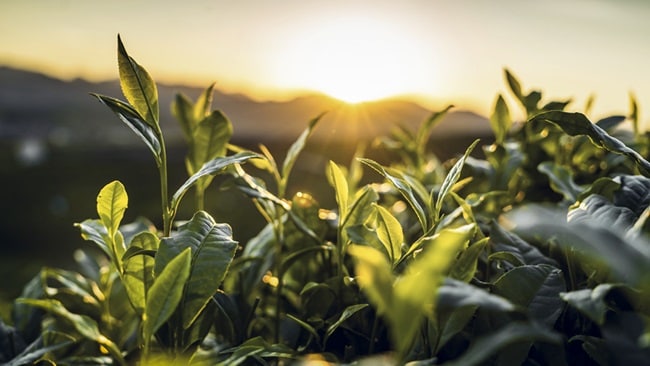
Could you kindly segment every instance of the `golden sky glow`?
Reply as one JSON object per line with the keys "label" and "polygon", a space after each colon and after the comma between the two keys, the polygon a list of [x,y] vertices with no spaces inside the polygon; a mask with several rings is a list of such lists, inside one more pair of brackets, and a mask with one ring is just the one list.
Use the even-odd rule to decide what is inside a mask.
{"label": "golden sky glow", "polygon": [[542,88],[546,95],[562,98],[574,97],[574,109],[579,109],[590,94],[597,95],[594,110],[597,114],[627,113],[628,93],[634,91],[643,110],[650,107],[650,47],[646,38],[650,31],[650,2],[639,0],[587,0],[541,2],[506,0],[497,2],[476,0],[348,1],[249,0],[242,1],[190,0],[186,1],[118,0],[101,2],[84,0],[0,0],[0,64],[42,71],[63,78],[83,77],[92,80],[116,78],[116,35],[120,32],[129,52],[159,81],[207,86],[213,81],[224,91],[246,93],[258,99],[286,99],[305,91],[325,93],[344,100],[355,101],[407,95],[434,109],[451,102],[459,107],[488,114],[497,93],[505,91],[502,69],[507,66],[520,78],[525,89],[535,87]]}

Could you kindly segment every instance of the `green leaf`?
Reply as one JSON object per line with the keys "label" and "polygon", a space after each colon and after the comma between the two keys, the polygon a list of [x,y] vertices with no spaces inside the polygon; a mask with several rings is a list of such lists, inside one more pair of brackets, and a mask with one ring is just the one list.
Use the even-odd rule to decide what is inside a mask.
{"label": "green leaf", "polygon": [[129,56],[118,34],[118,63],[120,78],[120,84],[123,93],[127,100],[144,120],[150,126],[157,130],[159,123],[159,118],[158,95],[155,83],[151,77],[144,68],[139,65],[134,59]]}
{"label": "green leaf", "polygon": [[500,145],[503,144],[512,125],[512,119],[511,119],[508,107],[502,95],[500,93],[495,103],[493,112],[490,118],[490,123],[496,139],[496,143]]}
{"label": "green leaf", "polygon": [[562,311],[562,301],[558,295],[567,289],[564,282],[564,278],[561,270],[552,266],[545,264],[537,265],[526,265],[514,268],[504,274],[494,282],[493,293],[509,300],[516,305],[526,308],[531,317],[541,321],[552,327]]}
{"label": "green leaf", "polygon": [[225,156],[227,144],[233,133],[232,123],[228,119],[221,111],[214,111],[199,122],[193,131],[192,138],[193,143],[189,158],[189,167],[191,167],[190,175],[196,173],[201,167],[205,163],[217,157]]}
{"label": "green leaf", "polygon": [[611,310],[606,301],[606,297],[611,290],[623,285],[611,284],[602,284],[592,289],[586,289],[565,293],[561,293],[560,297],[565,301],[585,315],[590,319],[600,326],[604,325],[607,311]]}
{"label": "green leaf", "polygon": [[378,212],[377,219],[378,223],[377,228],[377,235],[379,239],[384,246],[389,256],[390,262],[394,264],[401,258],[401,247],[404,241],[404,236],[400,222],[385,208],[376,204],[374,206]]}
{"label": "green leaf", "polygon": [[562,339],[560,335],[554,332],[536,326],[523,323],[510,323],[510,324],[496,331],[474,341],[462,356],[452,361],[442,364],[445,366],[467,366],[483,364],[487,359],[508,345],[521,342],[539,341],[549,343],[557,344],[561,343]]}
{"label": "green leaf", "polygon": [[99,220],[94,220],[88,219],[80,223],[75,223],[74,226],[80,228],[82,239],[94,242],[109,258],[113,258],[113,252],[110,247],[106,240],[108,236],[107,230],[103,223]]}
{"label": "green leaf", "polygon": [[417,198],[413,188],[409,185],[407,181],[399,171],[385,167],[370,159],[360,158],[359,160],[366,165],[370,167],[381,175],[397,189],[404,198],[415,213],[424,232],[429,231],[429,221],[425,210],[421,201]]}
{"label": "green leaf", "polygon": [[346,249],[355,261],[355,271],[357,280],[360,286],[367,295],[379,314],[389,314],[395,311],[393,296],[393,282],[392,267],[385,256],[378,250],[374,248],[366,246],[352,244]]}
{"label": "green leaf", "polygon": [[52,299],[27,299],[23,298],[17,300],[18,302],[40,308],[64,320],[70,325],[82,336],[87,339],[94,341],[103,346],[109,351],[112,357],[114,357],[124,364],[121,352],[118,346],[100,332],[97,322],[91,318],[85,315],[81,315],[70,312],[60,301]]}
{"label": "green leaf", "polygon": [[238,243],[232,240],[232,230],[228,224],[216,224],[210,215],[203,211],[198,211],[190,221],[179,227],[177,234],[172,237],[162,239],[155,261],[154,273],[158,274],[165,269],[172,260],[187,249],[191,249],[191,265],[189,277],[186,283],[181,304],[182,310],[182,319],[184,328],[189,328],[219,288],[233,259]]}
{"label": "green leaf", "polygon": [[637,137],[640,133],[639,122],[639,117],[638,106],[636,98],[634,94],[630,92],[629,96],[630,108],[630,115],[629,117],[632,122],[633,130],[634,133]]}
{"label": "green leaf", "polygon": [[148,293],[144,316],[143,317],[143,337],[145,344],[145,348],[147,348],[152,336],[169,318],[176,309],[183,295],[183,289],[190,274],[191,256],[191,249],[187,248],[170,261],[167,264],[157,276]]}
{"label": "green leaf", "polygon": [[154,252],[158,250],[159,240],[156,235],[150,232],[142,232],[133,238],[128,251],[139,249],[144,253],[131,256],[123,260],[124,264],[123,282],[128,296],[131,303],[138,314],[142,315],[145,311],[147,295],[154,282],[154,274],[153,270],[154,262],[154,258],[146,254],[148,252]]}
{"label": "green leaf", "polygon": [[510,89],[514,95],[518,100],[524,104],[524,99],[519,81],[516,78],[508,69],[504,69],[504,71],[507,83]]}
{"label": "green leaf", "polygon": [[453,106],[449,105],[444,109],[440,111],[432,113],[429,117],[420,127],[417,132],[415,138],[415,142],[416,146],[420,151],[420,153],[423,153],[427,143],[431,130],[443,120],[443,118],[447,113]]}
{"label": "green leaf", "polygon": [[305,145],[307,140],[311,134],[314,128],[324,114],[324,112],[310,121],[307,128],[303,131],[296,141],[290,147],[284,160],[282,168],[282,172],[281,185],[285,187],[289,178],[289,176],[298,157],[298,156],[303,149]]}
{"label": "green leaf", "polygon": [[358,312],[368,307],[368,304],[357,304],[346,307],[337,320],[337,321],[330,325],[327,329],[323,342],[324,346],[327,344],[328,339],[336,330],[340,326],[348,319]]}
{"label": "green leaf", "polygon": [[109,237],[112,239],[118,230],[125,211],[128,205],[128,196],[124,187],[120,181],[113,181],[102,188],[97,197],[97,211],[101,221],[107,229]]}
{"label": "green leaf", "polygon": [[562,194],[567,201],[572,202],[576,201],[583,190],[584,189],[574,182],[571,170],[566,166],[549,161],[545,161],[538,165],[538,171],[546,175],[549,179],[551,188],[558,193]]}
{"label": "green leaf", "polygon": [[529,265],[548,264],[559,268],[558,262],[546,256],[536,247],[528,243],[512,231],[507,231],[495,221],[490,222],[490,238],[491,252],[502,252],[511,253],[520,263]]}
{"label": "green leaf", "polygon": [[348,228],[365,223],[369,217],[375,212],[374,203],[379,200],[379,196],[375,190],[369,185],[367,185],[357,191],[352,202],[349,206],[349,210],[346,211],[347,213],[343,219],[341,226],[347,231]]}
{"label": "green leaf", "polygon": [[335,190],[336,200],[339,210],[339,220],[342,227],[347,217],[349,192],[347,181],[343,173],[336,163],[330,160],[328,167],[328,179]]}
{"label": "green leaf", "polygon": [[567,216],[568,221],[574,223],[585,223],[593,225],[604,225],[623,234],[633,227],[636,220],[636,215],[632,210],[626,207],[617,206],[600,195],[594,194],[582,200],[578,206],[570,210]]}
{"label": "green leaf", "polygon": [[170,206],[173,210],[175,212],[184,194],[201,178],[208,175],[216,174],[222,171],[226,168],[234,164],[240,164],[252,158],[260,158],[258,154],[251,152],[241,152],[234,155],[216,158],[205,163],[200,170],[186,180],[182,186],[175,192],[172,198]]}
{"label": "green leaf", "polygon": [[210,84],[201,94],[194,105],[193,110],[193,117],[196,122],[199,122],[209,114],[212,107],[213,94],[215,83]]}
{"label": "green leaf", "polygon": [[171,112],[174,117],[178,120],[187,142],[191,144],[194,129],[196,124],[199,122],[195,120],[193,114],[194,113],[193,108],[192,102],[184,95],[179,93],[175,97],[171,104]]}
{"label": "green leaf", "polygon": [[11,366],[32,365],[37,364],[38,360],[47,354],[74,344],[73,340],[64,341],[49,345],[43,345],[43,337],[40,336],[19,354],[17,355],[3,366]]}
{"label": "green leaf", "polygon": [[[433,316],[433,303],[436,297],[437,291],[455,260],[458,253],[467,243],[474,234],[476,227],[473,223],[455,228],[445,228],[432,237],[427,239],[423,246],[423,250],[408,267],[395,286],[395,295],[401,306],[396,307],[399,311],[393,310],[393,315],[397,317],[394,321],[403,328],[400,332],[402,337],[411,338],[416,332],[418,323],[406,317],[417,318],[417,314]],[[405,339],[399,341],[406,342]]]}
{"label": "green leaf", "polygon": [[552,111],[550,112],[542,113],[534,117],[531,121],[545,121],[556,125],[562,129],[563,131],[571,136],[579,136],[584,135],[588,137],[594,145],[617,154],[621,154],[633,159],[642,174],[646,176],[650,176],[650,163],[638,153],[624,144],[624,143],[610,135],[604,130],[590,121],[582,113],[570,113],[558,111]]}
{"label": "green leaf", "polygon": [[467,283],[449,278],[446,278],[442,286],[438,288],[437,303],[437,307],[441,309],[453,309],[471,306],[478,306],[486,310],[505,312],[510,312],[516,309],[514,304],[503,297],[490,293],[485,290]]}
{"label": "green leaf", "polygon": [[512,211],[508,215],[508,219],[514,226],[515,233],[537,237],[541,240],[555,238],[555,242],[561,247],[575,249],[577,254],[586,258],[598,259],[609,266],[614,272],[617,278],[633,286],[640,284],[645,279],[650,278],[650,269],[648,265],[650,261],[650,249],[645,238],[625,235],[609,223],[605,225],[601,222],[587,220],[566,222],[564,212],[559,212],[536,206],[529,205]]}
{"label": "green leaf", "polygon": [[97,94],[91,94],[100,100],[105,105],[111,109],[132,131],[142,139],[153,154],[157,164],[161,165],[161,143],[157,133],[133,107],[117,99],[110,97]]}
{"label": "green leaf", "polygon": [[453,265],[450,273],[450,277],[461,281],[468,282],[473,278],[477,268],[479,256],[483,253],[488,242],[488,238],[485,238],[467,247]]}
{"label": "green leaf", "polygon": [[453,187],[458,181],[461,175],[462,170],[465,162],[467,158],[478,143],[480,141],[477,139],[467,148],[463,156],[459,159],[456,162],[449,171],[442,184],[439,192],[437,196],[434,208],[434,212],[436,221],[439,219],[442,208],[443,202]]}

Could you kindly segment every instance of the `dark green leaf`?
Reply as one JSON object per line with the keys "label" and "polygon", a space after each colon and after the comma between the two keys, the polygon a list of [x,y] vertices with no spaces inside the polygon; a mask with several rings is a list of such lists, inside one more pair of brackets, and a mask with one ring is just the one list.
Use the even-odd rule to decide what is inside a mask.
{"label": "dark green leaf", "polygon": [[191,256],[191,249],[187,248],[167,263],[165,267],[158,274],[148,293],[144,316],[143,317],[143,336],[146,349],[153,335],[169,318],[176,309],[182,298],[185,285],[190,274]]}
{"label": "dark green leaf", "polygon": [[552,266],[544,264],[538,265],[528,265],[517,267],[504,274],[495,282],[493,293],[509,300],[516,305],[526,308],[531,317],[543,322],[552,327],[562,311],[562,301],[558,295],[566,289],[563,275],[561,270]]}
{"label": "dark green leaf", "polygon": [[173,237],[162,239],[155,261],[154,273],[159,274],[176,257],[187,249],[191,248],[191,269],[183,292],[182,309],[182,317],[183,325],[186,329],[194,322],[211,298],[217,291],[223,280],[235,253],[237,242],[232,240],[232,229],[226,224],[216,224],[212,218],[205,211],[198,211],[190,221],[181,226]]}
{"label": "dark green leaf", "polygon": [[552,111],[537,115],[531,120],[546,121],[554,124],[559,127],[566,133],[572,136],[578,136],[583,135],[588,136],[594,145],[615,153],[624,155],[634,160],[641,172],[646,176],[650,176],[650,163],[638,153],[616,138],[611,136],[604,130],[590,121],[582,113],[570,113],[558,111]]}
{"label": "dark green leaf", "polygon": [[523,323],[512,323],[504,327],[473,342],[464,354],[460,357],[452,361],[442,364],[445,366],[467,366],[483,364],[488,358],[496,353],[503,348],[511,344],[522,342],[538,341],[550,343],[560,343],[562,339],[559,334],[536,326]]}
{"label": "dark green leaf", "polygon": [[554,191],[563,195],[566,200],[570,202],[575,202],[580,194],[584,189],[574,182],[571,170],[566,166],[549,161],[545,161],[538,165],[538,170],[549,178],[550,184]]}
{"label": "dark green leaf", "polygon": [[323,343],[326,345],[328,339],[336,330],[340,326],[348,319],[355,314],[360,311],[368,307],[368,304],[354,304],[356,305],[351,305],[345,308],[345,310],[341,314],[337,320],[337,321],[330,325],[327,329]]}
{"label": "dark green leaf", "polygon": [[524,240],[516,234],[511,231],[507,231],[494,221],[492,221],[490,225],[490,243],[492,248],[491,252],[501,252],[501,251],[510,253],[517,258],[519,262],[529,265],[548,264],[556,267],[560,267],[557,262],[541,253],[539,249]]}
{"label": "dark green leaf", "polygon": [[616,206],[605,198],[597,194],[593,194],[580,202],[580,205],[570,210],[567,216],[569,222],[576,224],[579,223],[584,223],[592,225],[603,225],[623,233],[627,232],[634,224],[636,220],[636,216],[633,211],[625,207]]}
{"label": "dark green leaf", "polygon": [[128,101],[149,126],[158,129],[159,119],[158,96],[157,89],[154,81],[144,68],[139,65],[134,59],[129,56],[118,34],[118,62],[120,78],[120,84],[124,95]]}
{"label": "dark green leaf", "polygon": [[105,105],[111,109],[132,131],[142,139],[153,154],[157,164],[161,165],[161,144],[157,133],[133,107],[117,99],[106,96],[95,94],[91,94],[100,100]]}
{"label": "dark green leaf", "polygon": [[506,312],[510,312],[515,310],[515,305],[508,300],[500,296],[490,293],[485,290],[458,280],[447,278],[438,290],[438,297],[437,306],[442,309],[454,309],[469,306],[478,306],[486,310]]}
{"label": "dark green leaf", "polygon": [[610,284],[602,284],[592,289],[584,289],[560,294],[561,298],[586,316],[600,326],[604,325],[607,311],[611,310],[606,301],[606,297],[611,290],[622,285]]}
{"label": "dark green leaf", "polygon": [[177,94],[171,105],[171,112],[174,117],[178,120],[187,142],[191,144],[194,129],[195,125],[199,121],[195,121],[193,115],[193,107],[192,103],[188,98],[181,94]]}
{"label": "dark green leaf", "polygon": [[626,117],[625,116],[615,115],[616,116],[612,116],[601,119],[596,122],[596,126],[597,125],[604,130],[610,132],[616,127],[625,121]]}
{"label": "dark green leaf", "polygon": [[39,359],[47,354],[74,344],[73,340],[64,341],[46,346],[43,343],[43,337],[41,336],[18,355],[7,363],[2,365],[9,366],[32,365],[36,364]]}

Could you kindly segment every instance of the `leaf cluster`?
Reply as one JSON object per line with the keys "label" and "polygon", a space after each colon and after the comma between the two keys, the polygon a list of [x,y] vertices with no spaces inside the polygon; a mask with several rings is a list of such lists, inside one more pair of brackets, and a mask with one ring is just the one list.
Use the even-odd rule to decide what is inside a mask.
{"label": "leaf cluster", "polygon": [[[197,365],[281,364],[294,362],[474,365],[549,364],[647,364],[650,348],[650,249],[649,245],[650,185],[647,136],[639,131],[636,101],[630,116],[612,116],[592,123],[584,113],[567,112],[568,101],[543,102],[540,91],[524,92],[517,78],[507,69],[504,75],[512,97],[522,107],[527,120],[515,124],[504,96],[498,95],[490,121],[495,134],[495,143],[481,146],[477,140],[459,157],[443,163],[427,149],[430,132],[451,107],[433,114],[414,132],[400,126],[376,146],[398,152],[397,159],[384,164],[358,155],[347,167],[330,161],[323,173],[337,205],[323,208],[308,192],[287,195],[291,172],[322,116],[315,117],[291,146],[280,164],[263,144],[258,153],[230,144],[233,125],[222,112],[212,110],[212,85],[194,102],[179,94],[171,107],[182,127],[189,147],[186,163],[189,178],[169,197],[167,190],[167,163],[154,80],[128,53],[118,37],[118,60],[121,84],[126,101],[95,95],[146,142],[160,171],[163,229],[158,229],[145,218],[126,224],[122,222],[129,201],[126,189],[118,180],[104,186],[97,197],[97,217],[77,224],[82,236],[99,248],[99,254],[75,253],[79,272],[44,267],[15,302],[10,326],[0,322],[0,361],[15,365],[43,362],[77,364],[179,363]],[[267,225],[246,243],[238,243],[229,224],[216,222],[203,208],[204,193],[216,173],[228,177],[223,187],[254,203]],[[195,188],[196,213],[186,221],[175,221],[177,207],[190,188]],[[627,118],[634,124],[632,133],[616,129]],[[364,172],[375,182],[361,185]]]}

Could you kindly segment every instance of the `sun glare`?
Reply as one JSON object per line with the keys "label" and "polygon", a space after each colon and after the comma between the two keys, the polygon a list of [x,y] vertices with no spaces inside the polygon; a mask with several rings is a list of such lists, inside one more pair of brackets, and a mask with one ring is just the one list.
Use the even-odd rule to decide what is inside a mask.
{"label": "sun glare", "polygon": [[[419,88],[425,68],[421,64],[423,47],[417,43],[417,39],[397,28],[376,20],[360,18],[338,18],[338,19],[316,25],[295,37],[282,54],[282,61],[279,68],[278,81],[285,83],[290,82],[296,87],[318,91],[340,100],[350,103],[356,103],[374,100],[410,93]],[[432,64],[425,67],[431,68]]]}

